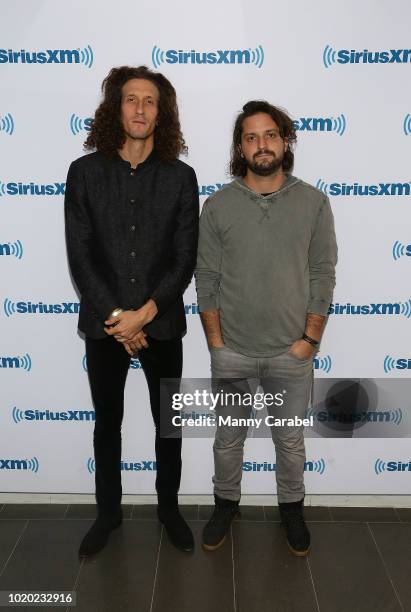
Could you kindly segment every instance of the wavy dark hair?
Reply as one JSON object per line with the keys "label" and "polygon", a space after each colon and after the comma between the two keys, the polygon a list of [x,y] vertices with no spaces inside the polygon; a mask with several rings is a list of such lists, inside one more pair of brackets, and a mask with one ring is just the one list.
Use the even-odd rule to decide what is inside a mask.
{"label": "wavy dark hair", "polygon": [[111,158],[124,144],[126,138],[121,121],[122,86],[131,79],[145,79],[152,82],[157,88],[159,93],[158,115],[157,119],[159,127],[156,127],[154,134],[154,146],[160,158],[164,161],[175,161],[180,154],[187,154],[187,148],[181,130],[175,89],[167,78],[160,73],[156,73],[145,66],[133,67],[124,66],[112,69],[102,83],[103,99],[96,111],[92,124],[91,130],[84,144],[86,150],[97,150]]}
{"label": "wavy dark hair", "polygon": [[247,165],[246,161],[241,155],[241,139],[244,119],[259,113],[265,113],[269,115],[278,126],[281,138],[287,138],[288,146],[283,158],[282,167],[284,171],[288,172],[292,171],[294,164],[294,157],[293,148],[297,140],[296,133],[293,122],[286,112],[282,109],[274,106],[263,100],[254,100],[246,103],[243,107],[242,111],[238,116],[235,122],[233,133],[233,139],[231,149],[231,157],[229,167],[231,176],[239,176],[244,177],[247,172]]}

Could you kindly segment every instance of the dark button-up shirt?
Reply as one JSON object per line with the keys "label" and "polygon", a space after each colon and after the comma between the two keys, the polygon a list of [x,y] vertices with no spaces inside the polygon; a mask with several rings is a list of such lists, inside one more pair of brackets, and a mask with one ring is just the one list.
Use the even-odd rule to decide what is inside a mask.
{"label": "dark button-up shirt", "polygon": [[117,306],[127,309],[137,309],[151,298],[155,301],[159,312],[154,320],[144,330],[160,340],[175,337],[185,332],[185,319],[182,295],[191,280],[195,263],[198,235],[198,187],[194,170],[180,160],[170,163],[162,162],[154,150],[135,170],[119,156],[109,160],[100,152],[83,156],[72,163],[69,169],[66,186],[65,211],[67,251],[72,275],[81,295],[79,327],[86,335],[96,338],[106,337],[103,326],[110,312]]}

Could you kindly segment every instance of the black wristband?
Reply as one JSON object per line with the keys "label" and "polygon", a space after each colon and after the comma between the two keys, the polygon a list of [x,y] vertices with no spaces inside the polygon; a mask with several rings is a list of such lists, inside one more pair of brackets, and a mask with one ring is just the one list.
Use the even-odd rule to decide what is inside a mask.
{"label": "black wristband", "polygon": [[302,339],[309,343],[310,344],[315,347],[318,347],[319,343],[320,342],[312,338],[304,333],[302,337]]}

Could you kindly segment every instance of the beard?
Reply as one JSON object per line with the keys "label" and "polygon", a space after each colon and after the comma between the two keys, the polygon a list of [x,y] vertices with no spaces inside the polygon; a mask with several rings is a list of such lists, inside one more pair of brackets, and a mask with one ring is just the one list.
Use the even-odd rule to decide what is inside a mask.
{"label": "beard", "polygon": [[[254,173],[260,176],[268,176],[277,172],[282,165],[284,154],[277,158],[272,151],[266,150],[261,150],[254,155],[252,161],[246,160],[247,167]],[[262,161],[258,161],[258,156],[264,153],[272,156],[272,160],[266,159]]]}

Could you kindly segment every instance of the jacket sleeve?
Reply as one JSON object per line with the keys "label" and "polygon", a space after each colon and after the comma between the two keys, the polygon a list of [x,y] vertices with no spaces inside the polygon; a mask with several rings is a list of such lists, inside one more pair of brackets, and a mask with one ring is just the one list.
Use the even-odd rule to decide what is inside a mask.
{"label": "jacket sleeve", "polygon": [[78,162],[73,162],[69,169],[66,184],[64,207],[65,219],[66,243],[69,263],[72,275],[82,297],[96,313],[101,321],[104,322],[113,309],[120,306],[104,280],[94,260],[93,249],[94,242],[92,225],[88,209],[88,199],[84,174]]}
{"label": "jacket sleeve", "polygon": [[198,184],[194,170],[190,168],[184,178],[180,199],[180,202],[173,240],[173,246],[170,266],[150,296],[156,302],[159,317],[166,312],[170,305],[182,295],[192,279],[196,258],[198,240],[199,206]]}
{"label": "jacket sleeve", "polygon": [[333,216],[328,196],[323,202],[321,207],[318,213],[310,244],[309,251],[310,296],[308,308],[308,313],[318,314],[323,316],[327,316],[329,307],[332,300],[333,291],[335,284],[335,268],[337,261],[337,248]]}
{"label": "jacket sleeve", "polygon": [[218,299],[220,287],[222,250],[220,238],[215,224],[210,206],[207,200],[203,207],[200,219],[200,226],[199,245],[196,270],[195,273],[198,304],[200,312],[216,309],[218,308]]}

